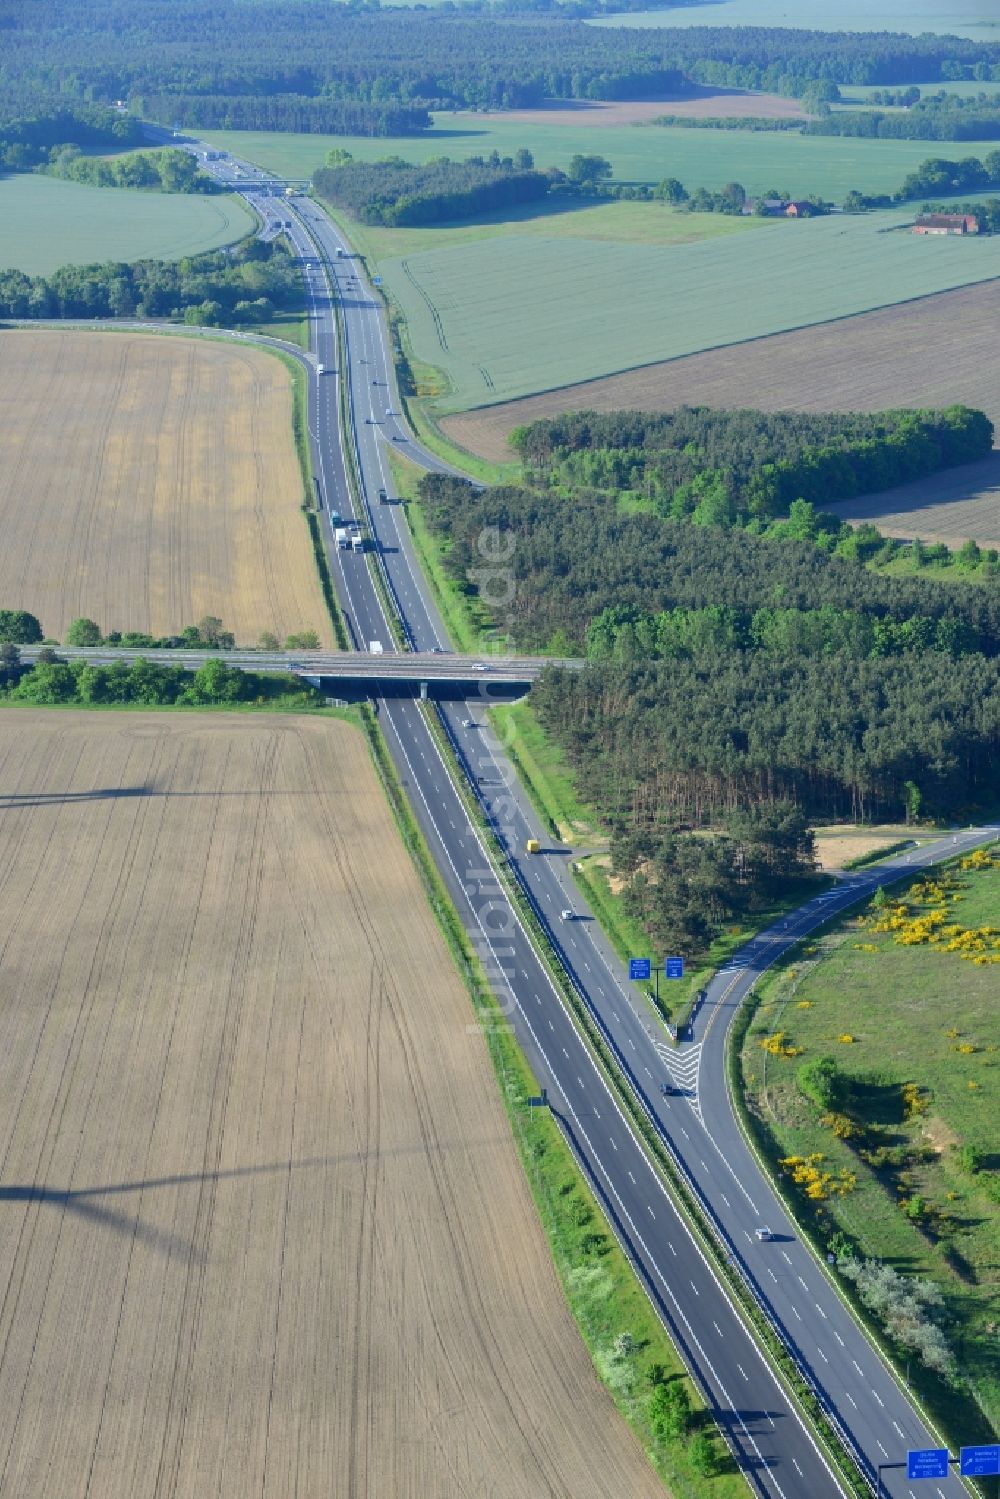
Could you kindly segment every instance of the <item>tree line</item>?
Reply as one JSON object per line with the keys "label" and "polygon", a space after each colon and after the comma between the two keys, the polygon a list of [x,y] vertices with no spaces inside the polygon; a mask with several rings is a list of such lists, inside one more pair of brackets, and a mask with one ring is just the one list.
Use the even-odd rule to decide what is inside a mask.
{"label": "tree line", "polygon": [[29,275],[17,269],[0,270],[0,317],[27,318],[131,317],[181,319],[193,325],[250,324],[268,319],[277,308],[299,307],[303,296],[299,263],[280,239],[266,244],[251,237],[235,246],[171,262],[152,260],[61,267],[47,277]]}
{"label": "tree line", "polygon": [[1000,186],[1000,150],[989,152],[982,160],[970,156],[957,161],[939,158],[928,158],[907,175],[896,195],[897,201],[911,200],[944,193],[976,192],[989,187]]}
{"label": "tree line", "polygon": [[139,660],[100,666],[78,659],[65,661],[49,651],[32,666],[19,661],[15,646],[0,647],[0,700],[45,705],[81,705],[124,704],[136,706],[199,706],[256,702],[291,708],[323,705],[323,695],[307,684],[270,673],[251,673],[214,658],[193,672],[185,667]]}
{"label": "tree line", "polygon": [[903,410],[872,413],[814,414],[681,407],[672,412],[571,413],[516,428],[509,439],[527,467],[551,484],[635,492],[644,497],[656,512],[703,525],[744,525],[786,516],[797,499],[818,504],[880,490],[987,456],[992,449],[993,425],[983,413],[959,405],[939,412]]}
{"label": "tree line", "polygon": [[717,605],[702,609],[677,607],[652,614],[632,604],[606,607],[586,628],[587,659],[624,661],[669,660],[737,651],[760,651],[771,655],[830,656],[843,653],[857,660],[937,651],[953,655],[982,654],[987,644],[969,622],[950,614],[935,619],[922,614],[899,619],[826,605],[809,610],[765,606],[753,612]]}
{"label": "tree line", "polygon": [[83,155],[78,145],[68,145],[52,149],[49,165],[43,170],[50,175],[99,187],[115,187],[185,193],[200,192],[214,193],[221,190],[214,179],[199,169],[196,160],[189,152],[175,148],[133,152],[109,158]]}
{"label": "tree line", "polygon": [[[546,97],[597,99],[635,98],[684,88],[684,79],[801,95],[817,82],[888,85],[966,77],[989,81],[1000,74],[1000,45],[951,37],[817,32],[767,28],[628,29],[591,27],[559,7],[536,13],[382,10],[356,4],[331,8],[284,0],[264,6],[217,0],[209,8],[192,0],[112,0],[36,0],[11,13],[4,27],[5,83],[15,96],[66,94],[79,98],[157,100],[164,123],[193,99],[248,99],[244,120],[261,128],[261,101],[269,96],[439,108],[508,108],[536,104]],[[292,102],[275,117],[275,128],[287,128],[302,106]]]}
{"label": "tree line", "polygon": [[949,141],[1000,139],[1000,96],[981,93],[977,98],[967,98],[944,93],[919,100],[901,113],[887,114],[877,109],[871,110],[827,112],[820,118],[802,124],[802,133],[808,135],[841,136],[868,138]]}
{"label": "tree line", "polygon": [[25,171],[48,165],[54,156],[70,147],[109,147],[117,149],[142,143],[143,135],[139,121],[130,116],[109,108],[81,103],[70,107],[63,105],[26,114],[12,113],[0,106],[0,171]]}
{"label": "tree line", "polygon": [[514,158],[487,161],[477,157],[454,163],[445,157],[418,167],[398,159],[371,163],[349,161],[319,169],[313,176],[313,184],[320,197],[366,223],[390,225],[422,225],[471,216],[542,198],[550,189],[550,177],[534,168],[529,152],[523,151]]}
{"label": "tree line", "polygon": [[299,94],[157,94],[135,99],[132,107],[148,118],[159,120],[174,128],[271,131],[373,137],[398,137],[418,135],[430,128],[432,121],[425,105],[347,98],[311,97]]}

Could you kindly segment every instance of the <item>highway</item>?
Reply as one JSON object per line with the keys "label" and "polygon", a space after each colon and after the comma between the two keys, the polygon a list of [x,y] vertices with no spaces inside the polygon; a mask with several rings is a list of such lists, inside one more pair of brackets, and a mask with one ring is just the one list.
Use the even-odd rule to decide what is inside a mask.
{"label": "highway", "polygon": [[[907,1448],[938,1445],[922,1418],[838,1295],[828,1270],[800,1239],[744,1141],[725,1091],[724,1040],[737,1006],[758,974],[795,940],[885,878],[884,867],[845,883],[755,939],[712,983],[694,1022],[692,1039],[674,1049],[628,980],[573,884],[567,848],[551,846],[483,712],[489,704],[488,673],[476,698],[439,709],[442,722],[522,885],[591,1014],[749,1288],[760,1299],[872,1482],[878,1463],[901,1461]],[[446,883],[535,1074],[651,1298],[710,1402],[751,1489],[759,1495],[821,1497],[844,1492],[636,1139],[493,871],[418,703],[383,698],[378,712],[390,751]],[[310,423],[314,467],[326,509],[351,514],[339,409],[343,381],[364,492],[364,522],[376,544],[372,558],[338,551],[324,515],[331,573],[356,643],[394,639],[368,567],[381,567],[413,645],[424,652],[448,649],[448,639],[415,559],[401,508],[377,504],[378,489],[391,489],[385,449],[394,444],[428,466],[441,467],[412,441],[402,421],[381,305],[343,239],[315,203],[256,198],[264,213],[292,219],[290,237],[302,255],[311,304],[314,355],[327,371],[311,380]],[[895,1471],[882,1480],[890,1499],[957,1499],[968,1492],[956,1476],[916,1489]],[[907,868],[996,837],[997,829],[977,829],[892,861]],[[340,301],[346,358],[340,368],[334,301]],[[503,538],[492,537],[489,555],[501,574]],[[541,855],[524,852],[528,837],[542,841]],[[762,1225],[776,1236],[768,1243],[756,1239]],[[678,1092],[665,1098],[659,1088],[668,1079]]]}

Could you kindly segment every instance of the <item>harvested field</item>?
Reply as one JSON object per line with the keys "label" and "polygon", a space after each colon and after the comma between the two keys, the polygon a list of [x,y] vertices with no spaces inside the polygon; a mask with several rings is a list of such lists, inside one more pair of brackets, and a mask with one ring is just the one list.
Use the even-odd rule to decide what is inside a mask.
{"label": "harvested field", "polygon": [[872,852],[887,848],[911,837],[916,841],[914,829],[904,824],[855,825],[850,823],[817,828],[815,836],[816,854],[820,869],[825,873],[841,871],[848,862]]}
{"label": "harvested field", "polygon": [[31,610],[59,640],[74,617],[92,617],[104,628],[170,634],[208,614],[220,616],[242,644],[253,644],[264,629],[280,637],[311,627],[330,646],[331,634],[301,507],[302,483],[291,430],[291,381],[279,360],[257,349],[180,337],[79,331],[11,329],[0,333],[0,437],[5,455],[0,477],[0,605]]}
{"label": "harvested field", "polygon": [[746,90],[704,87],[693,93],[663,97],[654,101],[627,100],[604,102],[554,100],[542,108],[478,113],[475,119],[497,124],[610,126],[644,124],[664,115],[695,118],[745,117],[805,120],[808,116],[797,99],[764,93],[753,93]]}
{"label": "harvested field", "polygon": [[[626,374],[566,387],[546,394],[446,417],[440,425],[451,441],[496,463],[514,458],[505,438],[513,426],[567,410],[636,408],[666,411],[682,404],[733,407],[751,402],[764,410],[869,410],[900,406],[945,406],[959,401],[985,410],[1000,430],[1000,284],[996,281],[945,292],[903,305],[650,366]],[[972,535],[984,545],[1000,545],[1000,459],[994,459],[872,499],[833,507],[850,519],[869,518],[888,532],[958,543]]]}
{"label": "harvested field", "polygon": [[563,1301],[472,1011],[395,830],[359,733],[332,720],[25,711],[0,712],[0,944],[5,982],[0,990],[0,1287],[0,1489],[9,1499],[292,1496],[654,1495],[663,1491],[597,1379]]}

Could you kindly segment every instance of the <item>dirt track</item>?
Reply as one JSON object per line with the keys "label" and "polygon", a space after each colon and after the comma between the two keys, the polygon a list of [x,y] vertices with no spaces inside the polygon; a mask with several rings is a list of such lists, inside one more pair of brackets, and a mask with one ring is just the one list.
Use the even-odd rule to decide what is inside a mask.
{"label": "dirt track", "polygon": [[[1000,284],[993,281],[844,320],[715,350],[518,401],[446,418],[441,427],[454,442],[496,462],[512,458],[505,436],[516,425],[567,410],[636,408],[666,411],[682,404],[727,407],[751,405],[766,410],[870,410],[901,406],[944,406],[961,402],[984,409],[1000,430]],[[848,518],[871,518],[887,532],[958,543],[972,535],[984,545],[1000,545],[1000,454],[985,464],[910,486],[892,494],[837,508]]]}
{"label": "dirt track", "polygon": [[506,1496],[658,1495],[664,1493],[598,1382],[563,1302],[512,1141],[481,1036],[373,777],[360,734],[339,722],[278,718],[6,710],[0,713],[0,1485],[5,1499],[194,1499]]}
{"label": "dirt track", "polygon": [[0,332],[0,441],[5,455],[0,477],[0,607],[25,608],[39,616],[46,631],[60,640],[73,617],[88,616],[104,628],[170,634],[208,614],[220,616],[242,644],[252,644],[265,629],[280,637],[310,628],[333,644],[300,505],[303,487],[291,435],[290,377],[276,358],[249,347],[177,337],[79,331],[17,329]]}

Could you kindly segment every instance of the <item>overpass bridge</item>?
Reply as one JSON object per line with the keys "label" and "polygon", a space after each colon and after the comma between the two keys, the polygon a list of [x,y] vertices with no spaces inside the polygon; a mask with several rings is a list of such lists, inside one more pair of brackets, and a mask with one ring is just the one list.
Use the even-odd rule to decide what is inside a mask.
{"label": "overpass bridge", "polygon": [[317,685],[329,695],[349,700],[378,696],[459,700],[478,697],[488,700],[507,701],[523,697],[547,665],[578,669],[585,663],[571,658],[496,656],[471,657],[447,652],[380,653],[303,651],[279,652],[177,648],[59,647],[21,646],[21,659],[29,664],[51,648],[59,660],[84,660],[95,666],[142,660],[194,670],[215,659],[244,671],[293,674]]}

